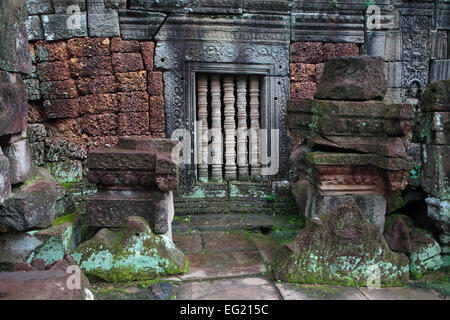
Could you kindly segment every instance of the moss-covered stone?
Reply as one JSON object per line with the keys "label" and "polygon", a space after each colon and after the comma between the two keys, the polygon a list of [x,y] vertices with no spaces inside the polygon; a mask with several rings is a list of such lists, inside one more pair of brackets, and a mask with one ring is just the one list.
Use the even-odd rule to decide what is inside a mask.
{"label": "moss-covered stone", "polygon": [[349,200],[338,208],[313,219],[297,236],[295,240],[285,245],[276,257],[272,265],[273,275],[277,279],[289,282],[312,284],[337,284],[345,286],[367,286],[374,277],[379,274],[380,284],[384,286],[403,286],[408,280],[409,269],[408,264],[408,259],[404,254],[396,253],[391,251],[379,230],[375,225],[367,223],[362,212],[353,200]]}
{"label": "moss-covered stone", "polygon": [[440,80],[432,83],[426,88],[421,97],[420,102],[422,106],[423,111],[427,112],[436,111],[449,111],[450,105],[450,80]]}
{"label": "moss-covered stone", "polygon": [[72,255],[85,273],[89,276],[94,276],[110,282],[138,281],[155,279],[164,275],[185,273],[188,269],[188,262],[181,250],[177,248],[171,240],[166,235],[157,235],[153,233],[145,219],[138,217],[129,217],[125,228],[118,231],[113,231],[106,229],[102,229],[91,239],[83,243],[76,249]]}

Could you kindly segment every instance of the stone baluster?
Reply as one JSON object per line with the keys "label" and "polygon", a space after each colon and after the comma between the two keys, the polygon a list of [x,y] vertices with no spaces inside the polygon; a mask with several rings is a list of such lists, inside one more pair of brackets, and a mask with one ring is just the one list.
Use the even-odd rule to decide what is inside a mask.
{"label": "stone baluster", "polygon": [[236,133],[235,112],[234,82],[234,76],[224,76],[224,122],[225,144],[225,178],[228,180],[236,180],[237,176],[236,167],[236,153],[235,149],[236,145],[235,137]]}
{"label": "stone baluster", "polygon": [[211,177],[213,182],[221,182],[223,179],[222,165],[223,163],[223,145],[221,117],[221,83],[219,75],[212,75],[211,78],[211,127],[212,142],[211,145],[212,150],[211,155],[211,159],[210,163],[212,164]]}
{"label": "stone baluster", "polygon": [[208,80],[205,75],[200,75],[198,79],[197,86],[197,105],[199,126],[198,147],[198,180],[201,182],[207,182],[208,180],[208,117],[207,106]]}
{"label": "stone baluster", "polygon": [[251,170],[251,176],[256,179],[260,178],[261,172],[261,166],[259,154],[260,150],[259,129],[260,131],[259,96],[259,78],[256,76],[251,76],[250,79],[250,128],[249,137],[250,155],[249,155]]}
{"label": "stone baluster", "polygon": [[247,156],[248,158],[247,141],[247,76],[239,76],[237,82],[237,115],[238,119],[237,132],[237,162],[238,166],[239,180],[248,180],[249,173],[248,168],[248,163]]}

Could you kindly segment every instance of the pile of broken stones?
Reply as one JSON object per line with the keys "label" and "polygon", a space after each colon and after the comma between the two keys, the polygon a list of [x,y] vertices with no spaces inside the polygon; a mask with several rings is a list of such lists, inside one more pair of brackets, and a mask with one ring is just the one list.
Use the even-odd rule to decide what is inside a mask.
{"label": "pile of broken stones", "polygon": [[[292,190],[299,205],[304,210],[307,225],[292,242],[283,246],[272,266],[274,277],[283,281],[303,283],[336,284],[350,286],[368,286],[377,281],[380,286],[404,286],[409,279],[409,274],[418,279],[427,272],[446,266],[441,254],[441,247],[429,232],[415,227],[411,219],[403,215],[385,215],[392,211],[393,201],[401,196],[401,191],[405,189],[413,162],[406,151],[411,141],[414,122],[414,106],[407,104],[392,104],[383,101],[387,88],[382,59],[377,57],[361,56],[336,58],[326,61],[321,82],[313,100],[291,100],[288,104],[287,124],[293,144],[291,159],[300,178]],[[450,217],[441,210],[441,216]]]}
{"label": "pile of broken stones", "polygon": [[[11,272],[0,273],[0,290],[2,299],[93,299],[89,282],[86,276],[110,282],[153,280],[166,275],[185,273],[188,268],[187,258],[172,242],[170,226],[173,218],[173,191],[177,188],[178,170],[176,159],[172,154],[176,143],[168,139],[151,139],[122,137],[115,147],[93,150],[88,156],[88,179],[97,185],[98,191],[86,200],[86,213],[59,217],[65,207],[64,203],[58,207],[57,201],[63,199],[64,189],[43,169],[37,170],[35,177],[20,188],[15,195],[2,204],[0,219],[0,263],[3,269]],[[70,288],[71,281],[79,282],[78,286]],[[86,239],[92,230],[97,231],[94,236]],[[78,281],[70,277],[79,277]]]}

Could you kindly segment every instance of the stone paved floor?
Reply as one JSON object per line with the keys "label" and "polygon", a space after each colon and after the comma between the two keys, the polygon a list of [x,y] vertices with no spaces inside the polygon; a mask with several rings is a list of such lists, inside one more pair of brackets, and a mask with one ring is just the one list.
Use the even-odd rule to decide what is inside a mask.
{"label": "stone paved floor", "polygon": [[301,222],[288,217],[264,216],[240,215],[212,216],[206,217],[189,217],[177,218],[173,225],[174,241],[186,254],[190,263],[190,270],[185,275],[163,279],[157,284],[146,283],[112,284],[99,283],[94,285],[97,299],[147,299],[151,300],[166,299],[191,300],[385,300],[433,300],[448,299],[449,297],[431,289],[411,286],[400,288],[387,288],[375,289],[317,285],[301,285],[274,281],[270,275],[270,264],[273,260],[274,254],[284,242],[292,240],[301,228]]}

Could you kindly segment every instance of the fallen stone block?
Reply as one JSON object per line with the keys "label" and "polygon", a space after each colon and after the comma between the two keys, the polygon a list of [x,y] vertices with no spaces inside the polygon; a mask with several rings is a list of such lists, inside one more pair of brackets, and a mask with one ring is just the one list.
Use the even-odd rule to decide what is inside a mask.
{"label": "fallen stone block", "polygon": [[275,258],[272,267],[273,275],[275,279],[288,282],[312,284],[329,284],[349,286],[365,286],[378,281],[381,286],[403,286],[408,280],[409,270],[408,259],[404,254],[392,252],[389,248],[385,240],[377,226],[367,223],[363,214],[354,200],[350,200],[334,210],[314,218],[297,236],[292,242],[285,244]]}
{"label": "fallen stone block", "polygon": [[65,254],[75,249],[81,241],[81,225],[78,219],[73,213],[56,219],[51,227],[42,230],[14,233],[8,233],[0,234],[0,266],[6,270],[11,270],[11,267],[19,263],[30,263],[36,259],[42,259],[47,266],[63,258]]}
{"label": "fallen stone block", "polygon": [[0,273],[0,300],[94,300],[94,296],[91,291],[91,287],[90,282],[70,255],[65,255],[63,258],[50,265],[46,265],[42,259],[35,259],[32,264],[22,263],[15,266],[17,271]]}
{"label": "fallen stone block", "polygon": [[383,59],[379,57],[361,56],[355,56],[353,57],[342,57],[329,59],[325,64],[323,73],[315,95],[315,99],[347,100],[351,101],[354,100],[358,101],[371,100],[383,100],[387,90],[387,82],[384,71]]}
{"label": "fallen stone block", "polygon": [[188,269],[188,261],[180,249],[178,249],[170,239],[163,235],[157,235],[152,232],[147,222],[142,217],[129,217],[124,228],[119,231],[111,231],[107,229],[102,229],[91,239],[81,244],[72,254],[75,261],[79,264],[87,276],[95,276],[110,282],[133,281],[156,279],[164,275],[185,273]]}
{"label": "fallen stone block", "polygon": [[420,229],[416,228],[410,232],[410,234],[412,245],[412,251],[409,257],[410,261],[410,273],[414,278],[418,279],[422,277],[425,273],[431,271],[435,271],[441,268],[443,264],[442,256],[440,255],[441,249],[439,245],[435,239],[428,233]]}
{"label": "fallen stone block", "polygon": [[56,202],[64,195],[64,190],[43,168],[36,168],[36,174],[22,185],[13,190],[13,195],[7,200],[0,205],[0,232],[9,232],[26,231],[35,228],[44,228],[48,227],[52,224],[56,210]]}

